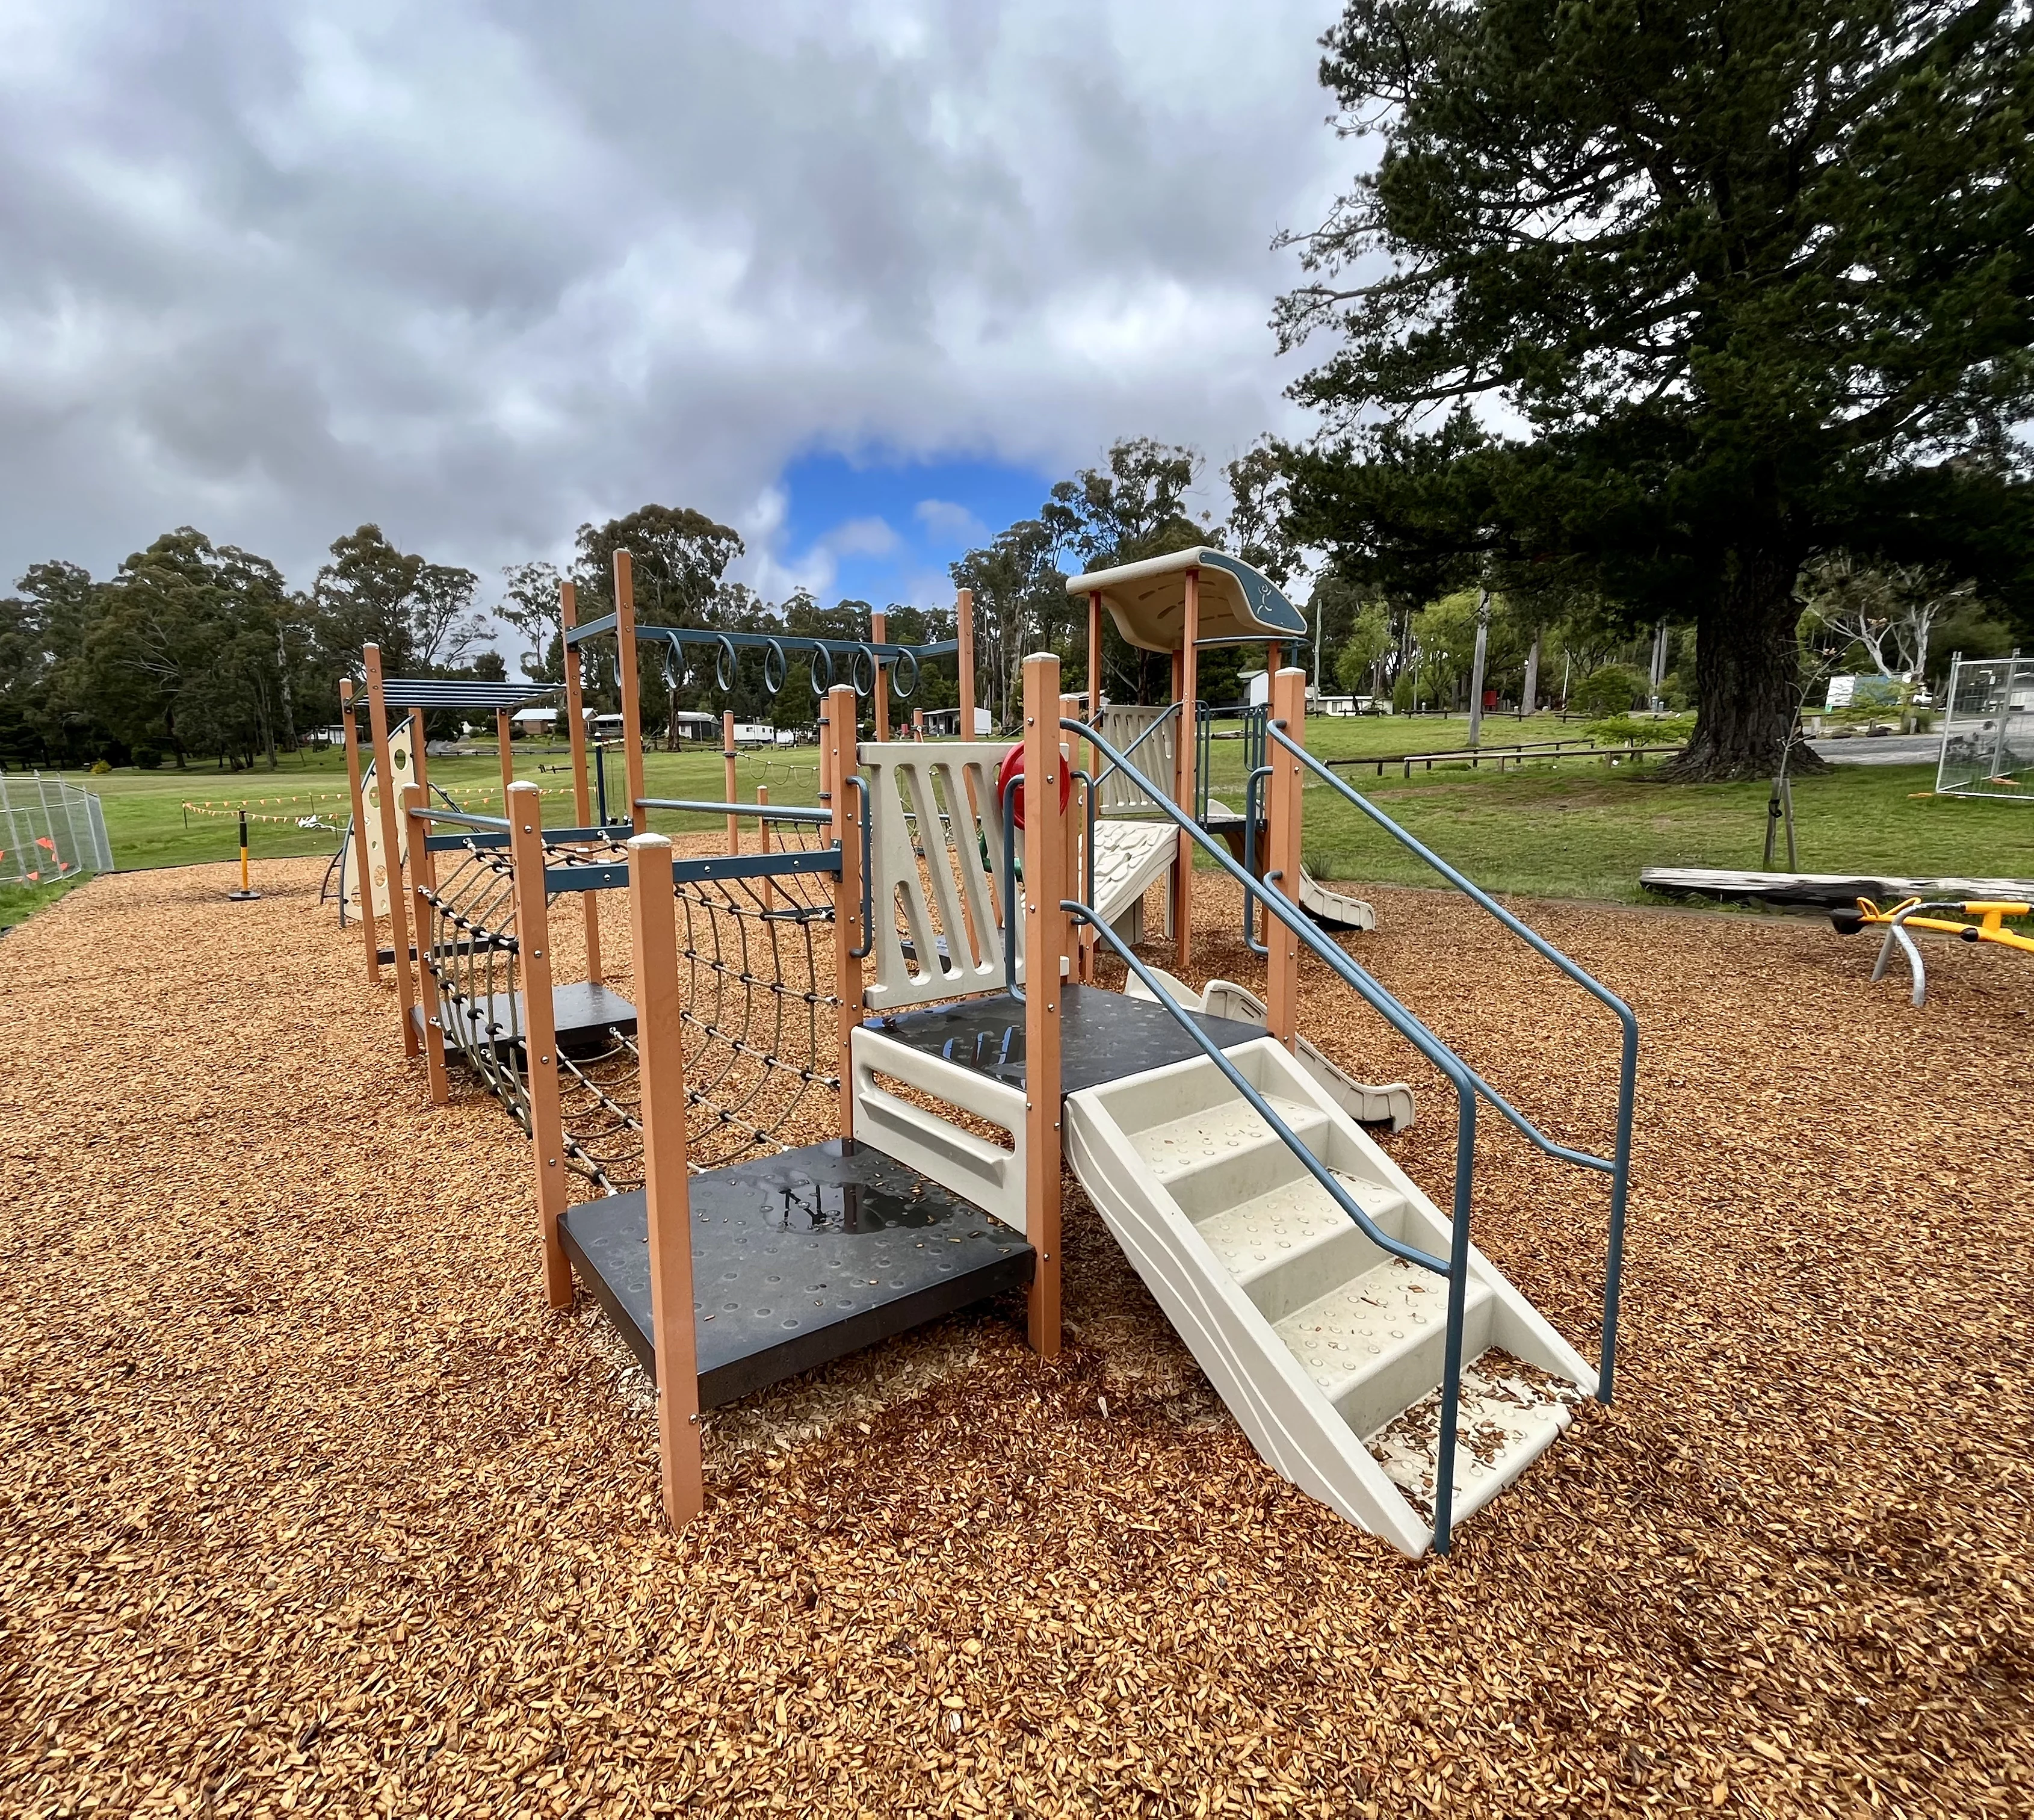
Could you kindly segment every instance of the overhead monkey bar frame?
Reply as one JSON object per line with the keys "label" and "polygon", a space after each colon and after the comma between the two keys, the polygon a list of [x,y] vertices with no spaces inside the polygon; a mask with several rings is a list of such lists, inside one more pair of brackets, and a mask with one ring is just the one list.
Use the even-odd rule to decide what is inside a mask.
{"label": "overhead monkey bar frame", "polygon": [[[766,634],[637,623],[632,634],[636,643],[662,643],[670,651],[667,664],[692,648],[714,651],[715,681],[724,692],[734,688],[741,653],[760,651],[764,658],[764,685],[767,694],[778,694],[787,680],[791,658],[805,657],[809,663],[811,686],[815,699],[824,699],[835,684],[835,662],[844,659],[846,674],[840,678],[865,699],[873,692],[877,672],[891,670],[891,690],[899,700],[908,700],[915,692],[920,665],[925,660],[959,654],[962,642],[959,638],[927,645],[899,644],[874,638],[864,641],[831,640],[792,634]],[[565,637],[569,647],[602,633],[618,632],[619,612],[569,630]],[[690,674],[688,662],[673,681]]]}
{"label": "overhead monkey bar frame", "polygon": [[[724,690],[733,687],[742,651],[762,652],[765,690],[775,694],[786,679],[792,656],[807,659],[814,694],[829,705],[822,726],[843,719],[839,703],[876,692],[887,713],[887,692],[876,686],[886,668],[892,671],[888,685],[903,700],[914,692],[920,662],[937,656],[957,655],[963,738],[972,736],[974,707],[971,592],[962,589],[956,599],[957,635],[954,640],[921,646],[669,626],[639,625],[636,618],[631,552],[618,550],[613,557],[614,612],[584,625],[577,623],[574,584],[561,584],[561,621],[571,747],[582,823],[591,819],[579,648],[589,639],[610,633],[616,640],[617,682],[623,722],[623,758],[630,825],[640,834],[655,801],[646,794],[637,644],[662,644],[669,664],[693,647],[714,651],[715,680]],[[835,726],[822,734],[820,801],[838,816],[832,780],[838,772],[854,771],[853,730]],[[849,675],[839,681],[833,677],[835,658],[844,659]],[[844,768],[838,761],[843,731],[850,757]],[[735,820],[730,815],[730,852],[737,846]]]}

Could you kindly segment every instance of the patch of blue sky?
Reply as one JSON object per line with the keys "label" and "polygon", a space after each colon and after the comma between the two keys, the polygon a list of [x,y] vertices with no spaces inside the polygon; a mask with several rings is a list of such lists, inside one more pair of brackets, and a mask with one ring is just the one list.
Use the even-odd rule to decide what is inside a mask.
{"label": "patch of blue sky", "polygon": [[940,608],[951,605],[954,588],[948,566],[970,550],[985,546],[1009,524],[1036,516],[1055,478],[1026,467],[988,460],[955,458],[899,462],[861,460],[828,452],[803,455],[785,467],[777,485],[782,516],[770,533],[758,582],[767,598],[780,599],[794,586],[805,585],[825,605],[844,598],[863,600],[880,609],[893,604]]}

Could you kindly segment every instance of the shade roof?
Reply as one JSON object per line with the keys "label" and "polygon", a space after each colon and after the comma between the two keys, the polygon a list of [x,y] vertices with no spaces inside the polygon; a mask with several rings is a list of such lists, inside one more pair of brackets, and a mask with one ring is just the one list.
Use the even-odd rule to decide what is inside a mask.
{"label": "shade roof", "polygon": [[[485,680],[390,677],[383,681],[383,700],[389,707],[490,710],[512,709],[561,692],[564,685]],[[369,694],[363,685],[352,698],[355,711],[365,711]]]}
{"label": "shade roof", "polygon": [[1201,547],[1077,576],[1066,584],[1068,594],[1083,596],[1098,591],[1124,640],[1138,647],[1159,651],[1177,651],[1184,641],[1185,576],[1190,569],[1199,570],[1199,644],[1252,643],[1304,637],[1308,629],[1304,617],[1271,580],[1251,565],[1222,551]]}

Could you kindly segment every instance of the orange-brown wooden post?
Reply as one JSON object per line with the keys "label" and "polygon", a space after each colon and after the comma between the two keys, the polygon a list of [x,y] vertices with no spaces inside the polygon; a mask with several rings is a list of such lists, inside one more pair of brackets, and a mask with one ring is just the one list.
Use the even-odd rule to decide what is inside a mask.
{"label": "orange-brown wooden post", "polygon": [[1088,596],[1086,689],[1087,692],[1087,718],[1090,723],[1099,727],[1101,707],[1101,660],[1102,654],[1101,595],[1099,590],[1091,590]]}
{"label": "orange-brown wooden post", "polygon": [[351,817],[350,839],[358,885],[366,977],[370,985],[380,984],[379,939],[373,905],[366,835],[365,801],[352,681],[342,676],[339,684]]}
{"label": "orange-brown wooden post", "polygon": [[[759,812],[757,821],[759,854],[767,854],[771,850],[770,824],[767,816]],[[775,910],[774,885],[769,876],[765,873],[759,881],[764,910],[767,914]],[[760,811],[767,809],[769,797],[767,786],[759,785],[756,789],[756,800]]]}
{"label": "orange-brown wooden post", "polygon": [[[1192,567],[1184,572],[1184,606],[1182,629],[1182,646],[1174,661],[1175,699],[1180,704],[1176,729],[1176,802],[1185,816],[1195,816],[1197,804],[1196,763],[1198,743],[1196,641],[1199,630],[1199,570]],[[1178,835],[1173,882],[1173,925],[1176,968],[1184,974],[1191,964],[1193,859],[1195,843],[1183,830]]]}
{"label": "orange-brown wooden post", "polygon": [[628,842],[654,1349],[656,1368],[660,1477],[663,1510],[674,1528],[699,1514],[704,1502],[689,1191],[685,1088],[671,842],[661,834],[638,834]]}
{"label": "orange-brown wooden post", "polygon": [[532,1158],[548,1306],[569,1306],[573,1295],[570,1264],[560,1240],[558,1225],[569,1199],[565,1167],[561,1102],[540,794],[535,785],[526,780],[512,784],[506,793],[519,966]]}
{"label": "orange-brown wooden post", "polygon": [[862,1011],[863,965],[852,951],[869,946],[862,916],[862,796],[850,781],[858,774],[858,698],[851,685],[840,685],[828,692],[827,770],[832,786],[833,831],[842,855],[835,914],[837,1011],[840,1136],[851,1142],[854,1135],[850,1055],[851,1036]]}
{"label": "orange-brown wooden post", "polygon": [[[890,719],[888,667],[878,659],[873,684],[875,739],[880,743],[887,743],[890,737]],[[887,613],[871,612],[871,641],[877,646],[887,642]]]}
{"label": "orange-brown wooden post", "polygon": [[411,782],[401,792],[401,813],[410,843],[413,892],[421,1041],[426,1066],[429,1103],[438,1106],[448,1102],[449,1089],[441,1016],[444,1001],[430,963],[433,952],[434,917],[429,895],[436,889],[435,860],[428,844],[430,831],[430,820],[418,813],[426,805],[423,786]]}
{"label": "orange-brown wooden post", "polygon": [[498,708],[496,714],[499,767],[505,799],[505,815],[507,790],[513,782],[512,722],[508,711],[505,708]]}
{"label": "orange-brown wooden post", "polygon": [[925,711],[921,709],[913,711],[912,722],[914,739],[922,742],[926,737],[925,722]]}
{"label": "orange-brown wooden post", "polygon": [[[1298,899],[1302,848],[1302,775],[1299,761],[1274,743],[1267,742],[1266,760],[1272,767],[1268,794],[1267,878],[1289,897]],[[1267,1029],[1289,1049],[1297,1034],[1299,938],[1282,921],[1267,914],[1265,938],[1267,946]],[[1297,744],[1304,744],[1305,672],[1297,667],[1278,670],[1270,680],[1270,718]]]}
{"label": "orange-brown wooden post", "polygon": [[829,691],[827,730],[827,768],[833,782],[833,831],[841,854],[835,916],[837,1015],[840,1136],[850,1143],[854,1137],[850,1038],[862,1012],[862,963],[853,951],[868,946],[862,923],[862,795],[849,782],[858,771],[857,696],[851,685],[839,685]]}
{"label": "orange-brown wooden post", "polygon": [[[591,827],[595,810],[589,775],[584,711],[581,662],[577,647],[562,644],[561,649],[573,782],[576,826]],[[600,943],[599,892],[580,892],[584,904],[588,981],[599,984],[603,978]],[[569,581],[560,584],[561,633],[576,627],[576,586]]]}
{"label": "orange-brown wooden post", "polygon": [[1058,792],[1064,759],[1057,722],[1060,695],[1059,660],[1049,654],[1030,656],[1023,663],[1025,846],[1026,1233],[1037,1257],[1029,1295],[1027,1328],[1030,1343],[1044,1357],[1056,1357],[1060,1339],[1061,1091],[1061,957],[1068,954],[1068,918],[1060,906],[1066,891],[1067,838]]}
{"label": "orange-brown wooden post", "polygon": [[629,821],[639,834],[646,826],[647,813],[639,805],[646,793],[632,586],[632,557],[626,550],[617,550],[613,557],[617,654],[617,675],[624,723],[625,771]]}
{"label": "orange-brown wooden post", "polygon": [[973,616],[974,599],[971,590],[962,589],[957,591],[955,606],[956,618],[958,681],[960,726],[958,736],[964,741],[975,738],[975,691],[974,647]]}
{"label": "orange-brown wooden post", "polygon": [[411,1015],[418,1000],[410,971],[411,952],[399,836],[401,791],[395,781],[379,649],[370,643],[363,650],[377,789],[377,794],[385,856],[393,964],[396,970],[405,1054],[413,1057],[421,1052],[420,1034]]}
{"label": "orange-brown wooden post", "polygon": [[[737,801],[737,754],[734,715],[730,709],[723,711],[722,722],[724,784],[724,801],[731,805]],[[726,852],[730,855],[738,854],[741,850],[740,836],[740,818],[731,812],[726,816]]]}

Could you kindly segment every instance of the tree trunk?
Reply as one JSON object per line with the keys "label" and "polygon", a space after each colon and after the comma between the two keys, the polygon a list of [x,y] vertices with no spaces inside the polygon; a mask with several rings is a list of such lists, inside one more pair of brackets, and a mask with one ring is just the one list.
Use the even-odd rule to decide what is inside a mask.
{"label": "tree trunk", "polygon": [[[1676,782],[1705,782],[1770,779],[1777,773],[1793,733],[1800,695],[1799,647],[1796,630],[1800,609],[1792,594],[1798,564],[1792,557],[1767,550],[1742,550],[1733,554],[1716,597],[1698,616],[1696,654],[1697,726],[1687,749],[1661,774]],[[1796,747],[1788,767],[1795,775],[1822,772],[1827,764],[1804,745]]]}

